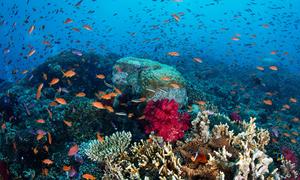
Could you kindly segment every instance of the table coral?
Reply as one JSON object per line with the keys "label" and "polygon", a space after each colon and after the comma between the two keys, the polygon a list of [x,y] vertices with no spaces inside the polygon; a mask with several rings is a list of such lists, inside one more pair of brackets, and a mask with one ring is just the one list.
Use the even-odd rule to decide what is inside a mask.
{"label": "table coral", "polygon": [[169,142],[174,141],[183,137],[184,135],[184,131],[188,130],[189,124],[189,115],[186,113],[179,113],[178,110],[179,106],[177,102],[174,100],[162,99],[164,100],[154,101],[149,101],[144,111],[145,118],[148,123],[145,127],[146,133],[149,133],[153,131],[157,133],[157,135],[158,135],[164,138],[164,140]]}

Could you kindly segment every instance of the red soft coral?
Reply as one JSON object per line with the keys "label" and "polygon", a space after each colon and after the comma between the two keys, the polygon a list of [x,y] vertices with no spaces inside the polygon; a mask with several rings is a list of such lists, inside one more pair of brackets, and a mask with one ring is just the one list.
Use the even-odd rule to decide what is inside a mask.
{"label": "red soft coral", "polygon": [[184,131],[186,131],[189,127],[189,121],[190,117],[188,113],[179,113],[178,111],[179,107],[178,103],[174,100],[163,99],[158,101],[154,101],[152,100],[148,102],[146,107],[144,111],[145,118],[148,123],[145,127],[145,133],[149,133],[153,131],[157,133],[157,135],[158,135],[164,138],[164,140],[169,142],[174,141],[183,137],[184,135]]}
{"label": "red soft coral", "polygon": [[298,164],[298,159],[294,151],[290,149],[287,147],[283,147],[282,149],[282,153],[285,159],[289,160],[290,161],[296,165]]}

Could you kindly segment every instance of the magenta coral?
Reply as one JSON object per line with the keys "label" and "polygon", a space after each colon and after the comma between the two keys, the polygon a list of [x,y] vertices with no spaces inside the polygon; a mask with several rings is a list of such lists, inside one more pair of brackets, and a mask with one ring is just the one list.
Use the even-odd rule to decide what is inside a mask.
{"label": "magenta coral", "polygon": [[189,127],[189,121],[190,117],[188,113],[179,113],[178,111],[179,107],[178,103],[174,100],[163,99],[158,101],[154,101],[152,100],[148,102],[146,107],[144,111],[145,118],[148,123],[145,127],[145,133],[149,133],[153,131],[158,135],[164,138],[164,140],[169,142],[177,140],[183,137],[184,135],[184,131],[186,131]]}

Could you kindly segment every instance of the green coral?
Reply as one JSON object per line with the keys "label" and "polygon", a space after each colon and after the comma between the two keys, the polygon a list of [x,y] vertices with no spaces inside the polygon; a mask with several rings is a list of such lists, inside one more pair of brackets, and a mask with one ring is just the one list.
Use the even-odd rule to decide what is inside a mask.
{"label": "green coral", "polygon": [[117,132],[113,134],[110,136],[106,136],[103,142],[101,142],[97,140],[91,140],[88,142],[83,144],[83,153],[88,156],[88,158],[92,160],[93,161],[101,162],[107,158],[113,158],[117,156],[121,153],[125,151],[125,150],[129,145],[131,141],[132,134],[129,132],[121,131],[123,132]]}

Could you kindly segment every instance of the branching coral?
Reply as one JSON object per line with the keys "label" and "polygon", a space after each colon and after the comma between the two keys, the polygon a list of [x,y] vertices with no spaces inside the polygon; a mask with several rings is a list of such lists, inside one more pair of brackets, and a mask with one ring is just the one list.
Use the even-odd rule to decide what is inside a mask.
{"label": "branching coral", "polygon": [[146,107],[144,111],[145,119],[146,119],[148,123],[145,128],[146,129],[146,133],[149,133],[153,131],[157,133],[157,135],[158,135],[164,138],[164,140],[169,142],[177,140],[183,137],[184,135],[184,131],[188,130],[189,124],[189,115],[186,113],[179,113],[178,110],[179,106],[177,102],[173,100],[163,99],[164,100],[154,101],[152,100],[148,102]]}
{"label": "branching coral", "polygon": [[132,146],[130,154],[133,158],[131,160],[135,165],[136,163],[139,170],[140,170],[140,174],[144,177],[156,177],[160,179],[182,179],[181,174],[181,165],[178,158],[174,154],[171,144],[163,142],[163,141],[156,137],[152,137],[147,141],[141,141],[140,143],[136,143]]}
{"label": "branching coral", "polygon": [[[274,161],[269,157],[265,154],[265,147],[268,143],[270,138],[269,133],[265,130],[256,128],[255,119],[251,118],[249,122],[242,122],[241,125],[243,131],[235,135],[234,132],[229,130],[229,126],[225,124],[214,125],[211,131],[209,125],[211,124],[207,113],[199,113],[196,119],[192,121],[193,128],[192,130],[194,138],[187,143],[177,148],[184,160],[182,169],[188,176],[192,177],[214,179],[222,177],[233,179],[254,179],[270,177],[276,176],[269,172],[269,165]],[[196,163],[193,157],[199,154],[199,148],[209,159],[207,163]]]}
{"label": "branching coral", "polygon": [[117,132],[113,134],[110,136],[106,136],[103,142],[101,142],[97,140],[92,140],[88,142],[81,145],[82,147],[83,153],[87,155],[89,159],[90,159],[94,161],[100,162],[107,158],[113,158],[119,155],[120,153],[124,152],[130,143],[131,139],[132,136],[130,132],[126,132],[122,131],[123,132]]}

